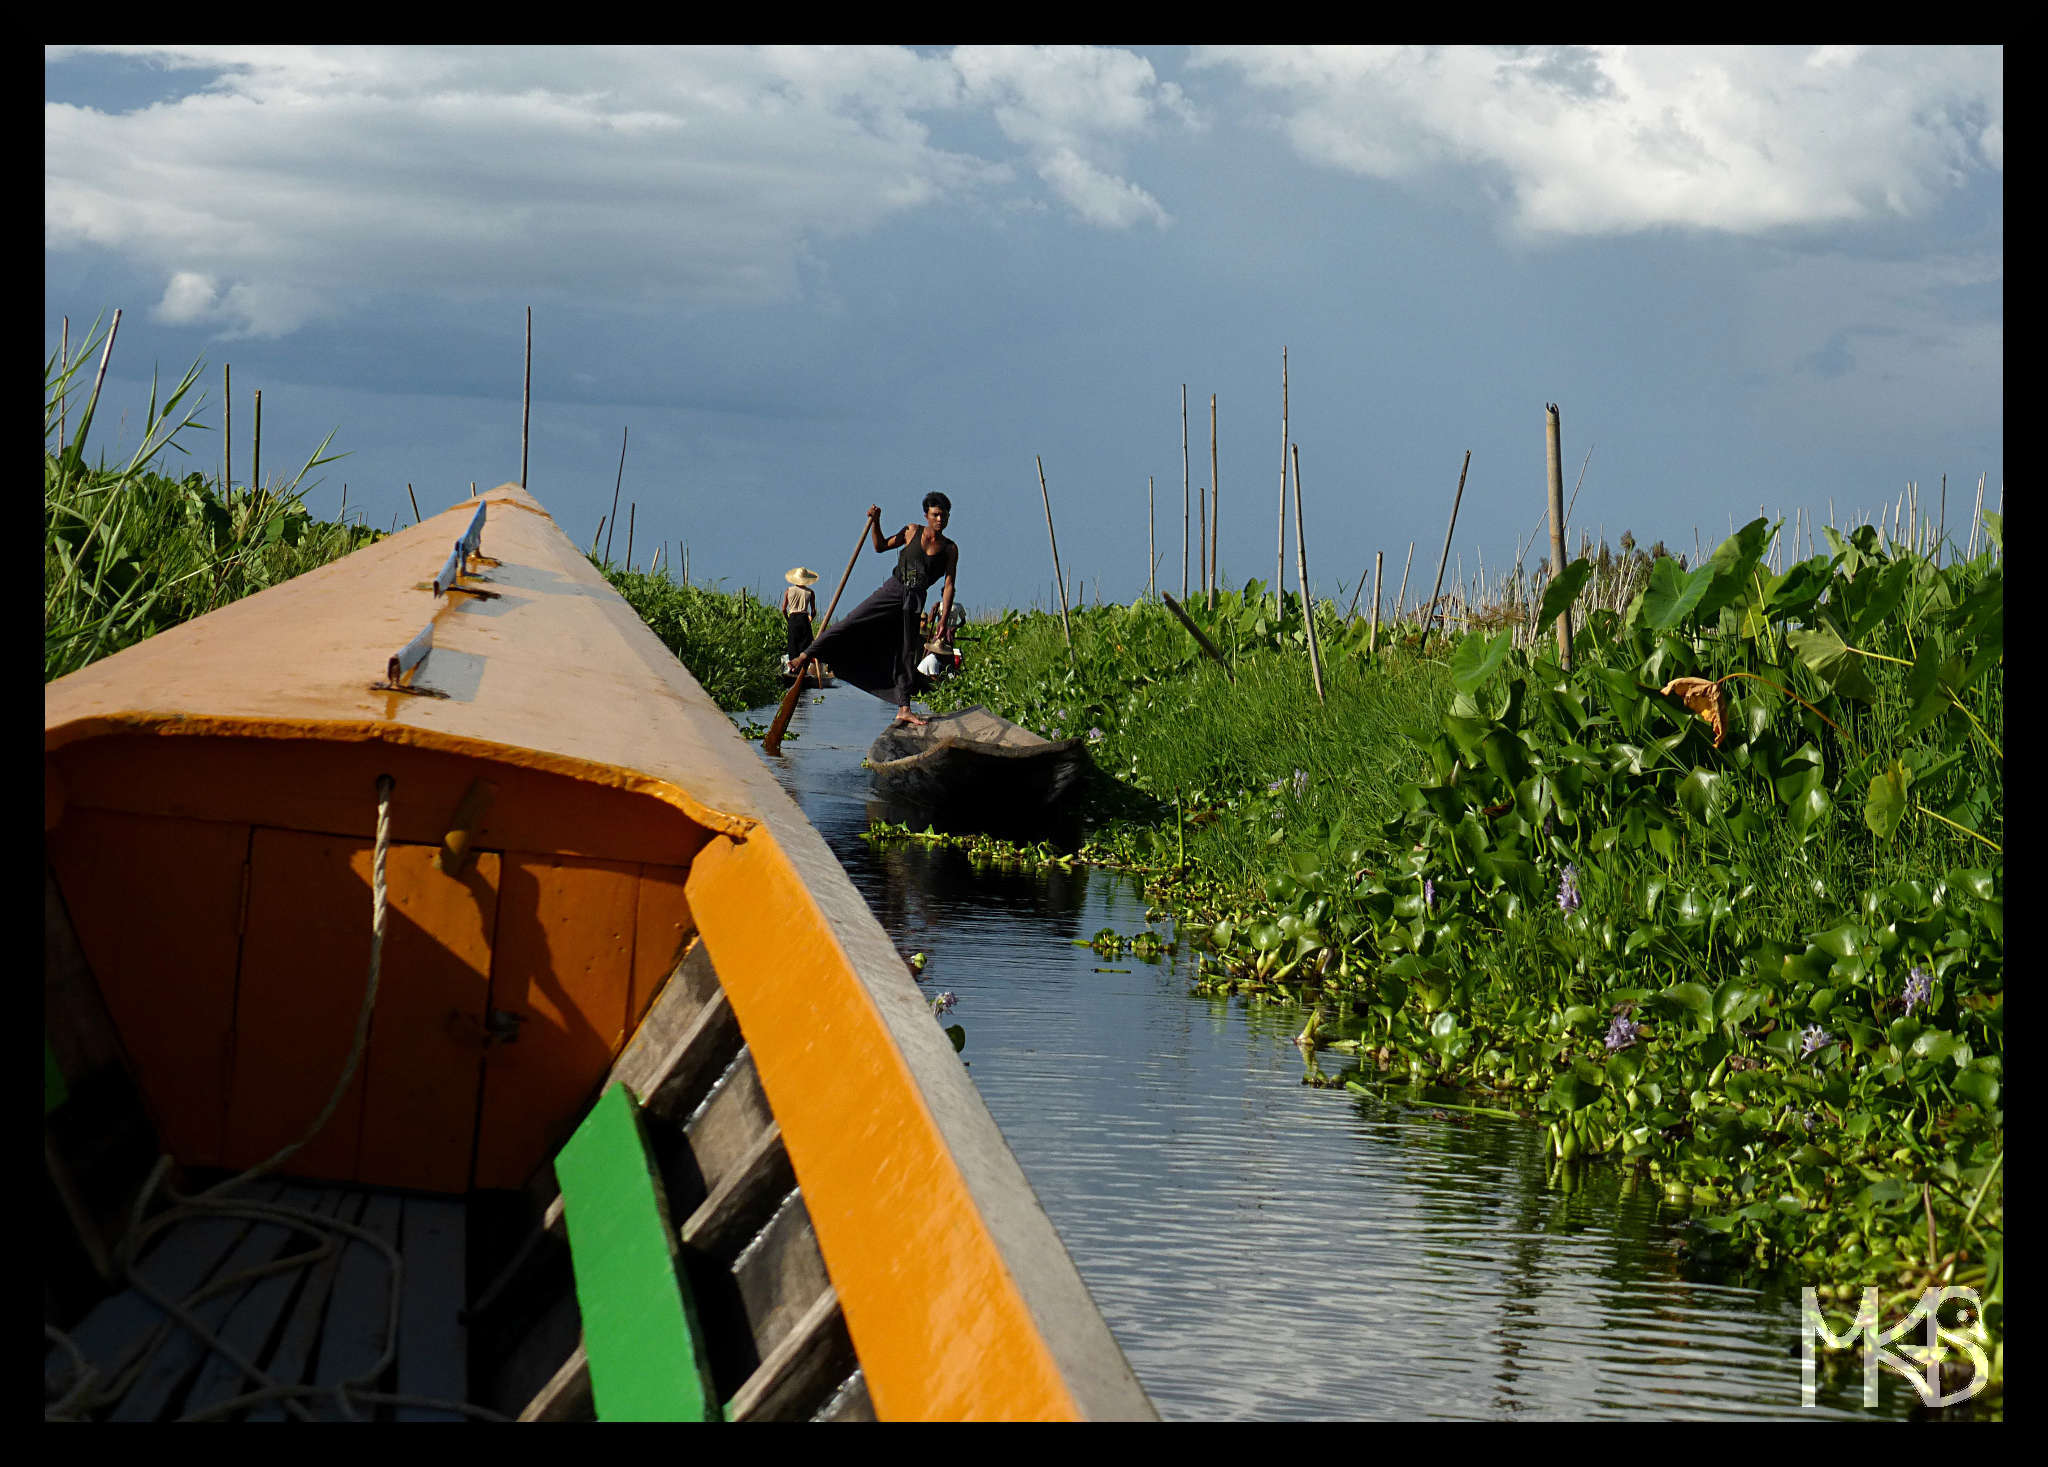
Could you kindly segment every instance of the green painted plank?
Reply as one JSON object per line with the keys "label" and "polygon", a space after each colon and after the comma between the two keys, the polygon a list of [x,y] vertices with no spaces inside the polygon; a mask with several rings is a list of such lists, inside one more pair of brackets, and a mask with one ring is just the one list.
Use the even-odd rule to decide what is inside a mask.
{"label": "green painted plank", "polygon": [[656,1169],[642,1132],[639,1106],[623,1084],[606,1091],[554,1162],[562,1193],[595,1406],[600,1421],[694,1421],[723,1419],[711,1378],[706,1346],[686,1278],[676,1266],[676,1238]]}

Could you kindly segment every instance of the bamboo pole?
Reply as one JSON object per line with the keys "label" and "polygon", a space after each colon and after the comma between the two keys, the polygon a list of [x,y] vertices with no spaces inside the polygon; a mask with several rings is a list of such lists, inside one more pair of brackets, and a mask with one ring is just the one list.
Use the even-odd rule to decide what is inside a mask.
{"label": "bamboo pole", "polygon": [[68,352],[68,314],[62,317],[60,337],[60,357],[59,362],[60,378],[64,384],[60,391],[60,428],[58,454],[60,460],[66,443],[68,432],[67,416],[70,363]]}
{"label": "bamboo pole", "polygon": [[603,537],[607,516],[601,515],[587,554],[594,557],[597,553],[598,541]]}
{"label": "bamboo pole", "polygon": [[1147,594],[1148,600],[1154,593],[1154,573],[1156,569],[1155,535],[1156,523],[1154,477],[1148,474],[1148,561]]}
{"label": "bamboo pole", "polygon": [[1284,562],[1288,473],[1289,419],[1288,350],[1283,345],[1282,399],[1282,470],[1280,485],[1276,539],[1276,575],[1274,585],[1276,618],[1284,613]]}
{"label": "bamboo pole", "polygon": [[1182,437],[1184,480],[1183,511],[1183,548],[1181,572],[1181,599],[1186,600],[1188,585],[1189,557],[1190,475],[1188,445],[1187,410],[1187,395],[1186,384],[1182,386]]}
{"label": "bamboo pole", "polygon": [[1383,551],[1376,551],[1374,574],[1375,600],[1372,610],[1372,621],[1369,639],[1369,656],[1376,654],[1377,633],[1379,628],[1381,599]]}
{"label": "bamboo pole", "polygon": [[1042,463],[1042,456],[1035,456],[1039,475],[1053,561],[1054,579],[1059,591],[1065,640],[1072,661],[1072,637],[1067,592],[1062,576],[1053,521]]}
{"label": "bamboo pole", "polygon": [[412,484],[408,481],[407,486],[409,500],[413,509],[416,524],[421,523],[422,518],[417,503]]}
{"label": "bamboo pole", "polygon": [[1411,539],[1404,565],[1404,571],[1394,610],[1394,619],[1398,625],[1404,617],[1405,595],[1415,542]]}
{"label": "bamboo pole", "polygon": [[1290,448],[1293,467],[1293,498],[1298,557],[1298,583],[1303,604],[1312,677],[1319,704],[1325,701],[1311,585],[1307,563],[1299,471],[1299,444],[1291,444]]}
{"label": "bamboo pole", "polygon": [[632,568],[634,522],[637,510],[637,502],[632,502],[629,506],[629,532],[626,568],[630,572]]}
{"label": "bamboo pole", "polygon": [[1234,674],[1227,660],[1193,621],[1188,616],[1179,602],[1169,593],[1161,592],[1161,599],[1167,607],[1193,637],[1204,652],[1224,670],[1227,680],[1234,682]]}
{"label": "bamboo pole", "polygon": [[254,418],[251,489],[260,492],[261,485],[260,468],[261,408],[262,392],[259,388],[254,394]]}
{"label": "bamboo pole", "polygon": [[528,471],[531,383],[532,312],[530,305],[526,310],[526,334],[524,380],[522,410],[521,464],[520,487],[526,489],[528,482]]}
{"label": "bamboo pole", "polygon": [[1355,587],[1351,600],[1344,619],[1348,625],[1355,613],[1362,589],[1367,580],[1370,573],[1362,571],[1361,576]]}
{"label": "bamboo pole", "polygon": [[1470,453],[1469,448],[1465,454],[1446,534],[1446,538],[1430,600],[1423,622],[1423,637],[1425,646],[1436,617],[1438,601],[1454,535],[1455,524],[1469,467]]}
{"label": "bamboo pole", "polygon": [[232,481],[231,378],[230,364],[223,363],[223,451],[224,457],[222,486],[224,494],[232,490]]}
{"label": "bamboo pole", "polygon": [[1208,393],[1208,610],[1217,609],[1217,583],[1224,578],[1217,557],[1217,541],[1223,522],[1223,479],[1217,475],[1217,393]]}
{"label": "bamboo pole", "polygon": [[1939,517],[1934,555],[1934,565],[1939,569],[1943,549],[1945,545],[1946,487],[1946,474],[1941,475]]}
{"label": "bamboo pole", "polygon": [[1974,560],[1976,554],[1982,518],[1982,509],[1985,481],[1989,474],[1980,474],[1980,480],[1977,491],[1970,532],[1968,558]]}
{"label": "bamboo pole", "polygon": [[[616,509],[622,485],[623,467],[626,456],[629,433],[629,424],[622,428],[622,442],[618,473],[615,483],[615,493],[610,512],[610,516],[615,531],[616,517]],[[608,536],[605,548],[605,562],[609,566],[610,560],[611,541]]]}
{"label": "bamboo pole", "polygon": [[[782,738],[804,685],[802,676],[792,679],[763,740],[763,752],[771,757],[779,754]],[[879,524],[872,517],[864,517],[862,531],[818,631],[813,637],[812,647],[822,638],[862,550],[869,542],[871,535]],[[688,550],[686,543],[685,552],[686,575]]]}

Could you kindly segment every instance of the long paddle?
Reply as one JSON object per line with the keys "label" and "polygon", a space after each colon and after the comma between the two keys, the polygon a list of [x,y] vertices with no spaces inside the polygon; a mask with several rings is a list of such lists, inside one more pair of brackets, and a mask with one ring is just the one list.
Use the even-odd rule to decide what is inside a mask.
{"label": "long paddle", "polygon": [[[794,679],[779,706],[775,717],[763,741],[763,752],[771,756],[778,755],[782,739],[806,680],[799,677]],[[825,614],[818,636],[823,636],[862,550],[869,541],[872,519],[864,519],[861,536]]]}

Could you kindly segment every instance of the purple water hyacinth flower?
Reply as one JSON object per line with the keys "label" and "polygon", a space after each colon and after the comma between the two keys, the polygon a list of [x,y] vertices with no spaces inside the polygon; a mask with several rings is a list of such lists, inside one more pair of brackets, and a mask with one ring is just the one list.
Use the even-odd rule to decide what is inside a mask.
{"label": "purple water hyacinth flower", "polygon": [[1098,727],[1091,727],[1086,736],[1088,742],[1092,744],[1101,742],[1106,736],[1103,730]]}
{"label": "purple water hyacinth flower", "polygon": [[1299,795],[1305,792],[1309,782],[1309,777],[1306,771],[1297,768],[1293,773],[1292,779],[1295,793]]}
{"label": "purple water hyacinth flower", "polygon": [[1568,914],[1577,910],[1581,906],[1582,898],[1577,882],[1578,872],[1575,864],[1567,863],[1562,874],[1562,879],[1557,896],[1557,902],[1561,910]]}
{"label": "purple water hyacinth flower", "polygon": [[1820,1026],[1816,1024],[1807,1026],[1802,1032],[1801,1058],[1810,1057],[1818,1051],[1835,1042],[1833,1036]]}
{"label": "purple water hyacinth flower", "polygon": [[958,1000],[952,992],[948,991],[937,995],[929,1001],[935,1015],[943,1014],[954,1008]]}
{"label": "purple water hyacinth flower", "polygon": [[1433,909],[1435,894],[1435,887],[1432,879],[1425,877],[1423,893],[1426,909]]}
{"label": "purple water hyacinth flower", "polygon": [[1617,1015],[1613,1020],[1604,1040],[1605,1046],[1610,1053],[1616,1053],[1634,1046],[1641,1038],[1641,1027],[1626,1015]]}
{"label": "purple water hyacinth flower", "polygon": [[1283,779],[1274,781],[1266,787],[1266,791],[1269,795],[1278,794],[1287,782]]}
{"label": "purple water hyacinth flower", "polygon": [[1905,1012],[1909,1015],[1920,1005],[1932,1002],[1932,975],[1923,967],[1915,966],[1909,973],[1902,997]]}

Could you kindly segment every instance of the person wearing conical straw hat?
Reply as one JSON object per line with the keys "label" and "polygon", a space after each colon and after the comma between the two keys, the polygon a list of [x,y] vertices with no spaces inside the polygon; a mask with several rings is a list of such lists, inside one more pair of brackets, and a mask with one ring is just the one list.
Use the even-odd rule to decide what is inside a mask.
{"label": "person wearing conical straw hat", "polygon": [[819,574],[799,565],[785,574],[788,585],[782,597],[781,608],[787,624],[787,660],[793,665],[811,645],[813,637],[813,619],[815,612],[815,594],[810,588],[819,578]]}
{"label": "person wearing conical straw hat", "polygon": [[900,550],[896,568],[882,586],[856,609],[830,626],[791,667],[798,675],[813,658],[829,665],[837,678],[898,706],[896,722],[916,727],[929,721],[911,710],[912,696],[929,683],[916,666],[924,649],[920,621],[928,588],[943,580],[939,626],[945,628],[956,596],[959,547],[944,533],[950,521],[950,499],[936,490],[923,498],[924,524],[909,524],[891,536],[882,535],[880,507],[869,506],[867,530],[875,553]]}

